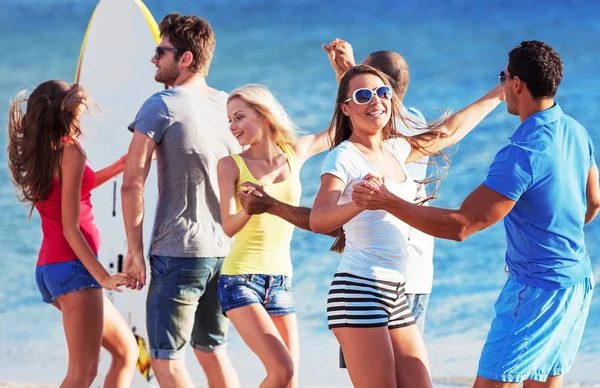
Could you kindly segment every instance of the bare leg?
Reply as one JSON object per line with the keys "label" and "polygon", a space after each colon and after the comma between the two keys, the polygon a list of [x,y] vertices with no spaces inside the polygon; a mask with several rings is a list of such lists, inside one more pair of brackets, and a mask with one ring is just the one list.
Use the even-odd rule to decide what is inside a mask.
{"label": "bare leg", "polygon": [[563,385],[564,375],[559,375],[557,376],[549,376],[545,382],[541,382],[532,380],[526,380],[523,384],[523,388],[561,388]]}
{"label": "bare leg", "polygon": [[432,387],[432,383],[429,370],[429,362],[427,352],[419,330],[416,325],[409,326],[390,330],[390,334],[394,352],[395,365],[398,387]]}
{"label": "bare leg", "polygon": [[102,339],[103,325],[103,297],[101,289],[86,289],[66,294],[58,298],[59,304],[58,308],[62,311],[63,323],[68,349],[68,366],[67,375],[61,384],[61,388],[75,388],[88,387],[96,376],[98,368],[100,348]]}
{"label": "bare leg", "polygon": [[151,359],[151,365],[160,387],[179,388],[194,388],[194,385],[184,364],[184,360],[156,359]]}
{"label": "bare leg", "polygon": [[132,332],[122,317],[111,302],[104,295],[104,328],[103,332],[102,345],[112,356],[111,365],[105,379],[104,387],[108,388],[116,387],[121,388],[130,387],[139,353],[139,348]]}
{"label": "bare leg", "polygon": [[519,383],[508,383],[495,380],[492,380],[484,378],[478,376],[474,384],[473,388],[517,388],[519,385]]}
{"label": "bare leg", "polygon": [[261,388],[279,388],[286,387],[292,382],[294,375],[294,366],[292,358],[277,328],[270,317],[262,306],[258,304],[250,305],[230,310],[227,315],[244,341],[250,348],[260,359],[266,369],[267,375],[260,385]]}
{"label": "bare leg", "polygon": [[288,388],[296,388],[298,385],[298,373],[300,357],[299,344],[298,329],[296,316],[294,313],[281,316],[270,316],[282,338],[292,359],[294,367],[294,376]]}
{"label": "bare leg", "polygon": [[346,363],[348,372],[355,388],[368,388],[372,387],[385,388],[396,388],[397,386],[394,359],[394,352],[388,328],[384,327],[364,328],[351,328],[345,327],[332,329],[333,332],[342,348]]}
{"label": "bare leg", "polygon": [[239,387],[239,382],[237,374],[225,349],[219,350],[215,352],[203,352],[197,349],[194,349],[194,353],[206,375],[209,388],[235,388]]}

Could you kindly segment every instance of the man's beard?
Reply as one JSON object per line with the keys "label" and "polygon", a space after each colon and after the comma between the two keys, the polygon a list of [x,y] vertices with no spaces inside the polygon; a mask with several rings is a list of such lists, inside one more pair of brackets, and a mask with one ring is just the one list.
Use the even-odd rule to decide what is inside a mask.
{"label": "man's beard", "polygon": [[177,78],[179,77],[179,72],[177,68],[175,67],[170,67],[168,68],[162,68],[155,76],[155,80],[156,82],[163,83],[169,86],[172,86]]}

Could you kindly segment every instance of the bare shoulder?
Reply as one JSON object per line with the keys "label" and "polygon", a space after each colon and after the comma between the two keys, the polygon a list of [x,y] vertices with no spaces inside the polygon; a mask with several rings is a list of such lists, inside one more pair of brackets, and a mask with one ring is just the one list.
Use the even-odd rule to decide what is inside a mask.
{"label": "bare shoulder", "polygon": [[76,141],[72,140],[68,140],[64,145],[63,150],[63,159],[76,160],[81,159],[85,161],[87,159],[87,155],[85,151],[81,145]]}

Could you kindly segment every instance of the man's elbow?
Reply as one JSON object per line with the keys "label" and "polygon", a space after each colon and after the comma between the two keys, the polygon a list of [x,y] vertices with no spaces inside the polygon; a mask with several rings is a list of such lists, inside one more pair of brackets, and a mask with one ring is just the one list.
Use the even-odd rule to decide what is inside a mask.
{"label": "man's elbow", "polygon": [[465,240],[476,231],[472,226],[466,223],[461,223],[456,227],[451,236],[450,239],[459,242],[461,242]]}
{"label": "man's elbow", "polygon": [[586,224],[592,221],[597,215],[600,211],[600,200],[596,201],[598,202],[588,202],[585,217],[585,222]]}

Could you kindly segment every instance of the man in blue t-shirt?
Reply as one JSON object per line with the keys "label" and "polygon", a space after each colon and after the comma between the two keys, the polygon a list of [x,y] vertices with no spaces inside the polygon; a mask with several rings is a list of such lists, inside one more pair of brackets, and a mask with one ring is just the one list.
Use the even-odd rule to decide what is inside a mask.
{"label": "man in blue t-shirt", "polygon": [[585,248],[583,226],[594,218],[600,210],[600,189],[592,142],[584,127],[572,118],[564,114],[554,97],[562,78],[563,66],[560,56],[547,44],[537,41],[524,41],[510,52],[507,68],[500,73],[499,79],[504,88],[508,112],[519,116],[522,122],[510,139],[510,144],[499,151],[483,184],[468,196],[458,210],[418,206],[395,197],[385,189],[380,178],[371,178],[383,187],[380,195],[360,186],[354,188],[353,199],[359,207],[367,209],[384,209],[412,226],[436,237],[460,241],[504,218],[507,241],[506,262],[510,274],[495,306],[495,316],[480,358],[476,387],[516,386],[520,381],[526,386],[545,382],[544,386],[560,386],[564,375],[571,367],[579,346],[589,309],[594,284],[590,259]]}

